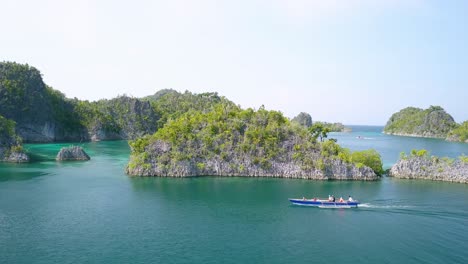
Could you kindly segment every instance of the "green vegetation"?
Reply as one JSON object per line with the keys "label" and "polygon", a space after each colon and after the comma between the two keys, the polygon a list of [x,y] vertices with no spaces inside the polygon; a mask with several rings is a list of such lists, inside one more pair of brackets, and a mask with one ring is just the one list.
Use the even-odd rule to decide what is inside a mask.
{"label": "green vegetation", "polygon": [[419,150],[414,149],[412,150],[411,151],[411,157],[429,157],[429,152],[427,150],[423,149]]}
{"label": "green vegetation", "polygon": [[99,129],[114,134],[123,138],[135,138],[147,134],[154,133],[156,130],[157,116],[149,102],[123,95],[110,100],[100,100],[95,102],[81,101],[76,100],[74,103],[74,110],[80,118],[81,125],[85,127],[89,130],[94,130]]}
{"label": "green vegetation", "polygon": [[11,120],[9,120],[0,115],[0,145],[10,141],[16,137],[15,130],[15,122]]}
{"label": "green vegetation", "polygon": [[[158,140],[171,143],[171,152],[157,157],[157,161],[162,165],[166,165],[172,160],[180,161],[185,160],[201,160],[215,156],[220,157],[224,160],[232,160],[238,154],[244,154],[254,157],[252,162],[266,168],[270,165],[270,160],[277,157],[286,150],[283,145],[285,139],[296,133],[302,142],[309,136],[306,130],[291,126],[287,118],[277,111],[267,111],[262,107],[257,111],[250,109],[243,110],[231,103],[220,103],[213,106],[212,111],[204,112],[191,110],[183,114],[178,119],[172,119],[152,136],[144,137],[130,142],[133,155],[141,156],[146,154],[145,148]],[[310,143],[301,146],[296,152],[310,151],[315,146],[310,138]]]}
{"label": "green vegetation", "polygon": [[235,106],[235,104],[224,97],[219,96],[216,92],[212,93],[206,93],[194,94],[188,91],[181,93],[170,89],[166,89],[157,92],[155,95],[142,98],[150,102],[156,114],[160,118],[157,122],[157,127],[161,128],[170,120],[174,120],[186,113],[190,111],[194,111],[207,112],[212,110],[214,106],[221,103],[228,106]]}
{"label": "green vegetation", "polygon": [[324,139],[327,138],[328,134],[330,131],[330,129],[326,127],[319,123],[315,123],[315,124],[310,127],[309,126],[309,131],[312,135],[315,140],[318,138],[319,138],[322,143]]}
{"label": "green vegetation", "polygon": [[410,135],[414,135],[428,137],[445,138],[450,130],[456,127],[456,124],[452,116],[445,112],[443,108],[439,106],[430,106],[429,108],[424,110],[419,108],[412,107],[408,107],[392,115],[384,128],[384,132],[389,134]]}
{"label": "green vegetation", "polygon": [[384,173],[382,160],[380,155],[377,151],[372,149],[368,150],[351,152],[349,149],[341,147],[332,140],[329,140],[322,143],[321,148],[321,157],[337,158],[349,163],[353,163],[359,168],[365,165],[366,166],[371,168],[377,175],[381,175]]}
{"label": "green vegetation", "polygon": [[15,130],[15,122],[7,119],[0,115],[0,160],[2,160],[13,152],[23,152],[22,145],[21,147],[22,142],[21,138],[16,135]]}
{"label": "green vegetation", "polygon": [[[411,158],[418,158],[429,159],[433,161],[431,162],[437,163],[442,162],[448,164],[446,165],[451,165],[455,163],[456,159],[454,158],[445,157],[431,156],[427,150],[423,149],[420,150],[412,149],[409,156],[404,152],[400,152],[400,158],[401,160],[405,160]],[[462,162],[467,163],[468,163],[468,156],[467,156],[463,154],[462,155],[457,158]]]}
{"label": "green vegetation", "polygon": [[10,62],[2,62],[0,65],[0,114],[9,119],[12,119],[16,121],[25,115],[30,116],[36,114],[36,118],[39,113],[35,112],[32,106],[37,102],[34,101],[42,102],[44,99],[43,91],[45,90],[45,85],[43,84],[40,72],[36,69],[28,65],[24,65]]}
{"label": "green vegetation", "polygon": [[380,155],[376,150],[372,149],[371,150],[357,151],[352,153],[351,156],[351,161],[354,163],[359,164],[357,165],[362,164],[369,167],[376,172],[376,174],[380,175],[384,172],[383,168],[383,164]]}
{"label": "green vegetation", "polygon": [[464,163],[468,163],[468,156],[467,156],[463,154],[460,156],[459,157],[460,161],[462,161]]}

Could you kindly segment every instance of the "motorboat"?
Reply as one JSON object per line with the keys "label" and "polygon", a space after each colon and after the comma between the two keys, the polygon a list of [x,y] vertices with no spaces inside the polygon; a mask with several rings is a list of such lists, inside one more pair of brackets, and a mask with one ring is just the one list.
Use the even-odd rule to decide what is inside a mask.
{"label": "motorboat", "polygon": [[289,200],[292,204],[296,205],[305,206],[309,206],[323,208],[357,208],[360,203],[358,203],[360,202],[355,200],[351,201],[345,201],[341,202],[337,201],[333,202],[326,199],[319,199],[313,198],[315,199],[295,198],[290,198]]}

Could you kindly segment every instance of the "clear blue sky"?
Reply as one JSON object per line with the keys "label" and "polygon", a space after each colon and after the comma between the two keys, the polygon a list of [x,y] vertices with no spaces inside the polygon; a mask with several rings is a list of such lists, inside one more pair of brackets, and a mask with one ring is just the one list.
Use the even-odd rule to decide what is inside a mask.
{"label": "clear blue sky", "polygon": [[92,100],[126,94],[139,97],[151,94],[164,88],[197,92],[216,91],[244,107],[258,107],[263,104],[269,109],[280,110],[291,117],[302,111],[309,112],[314,120],[339,121],[349,124],[384,124],[392,113],[410,105],[425,108],[431,105],[441,105],[459,122],[468,119],[468,1],[384,0],[273,0],[199,1],[191,0],[146,1],[86,0],[75,1],[57,0],[0,0],[1,15],[0,60],[13,61],[30,64],[40,69],[47,84],[63,92],[69,97]]}

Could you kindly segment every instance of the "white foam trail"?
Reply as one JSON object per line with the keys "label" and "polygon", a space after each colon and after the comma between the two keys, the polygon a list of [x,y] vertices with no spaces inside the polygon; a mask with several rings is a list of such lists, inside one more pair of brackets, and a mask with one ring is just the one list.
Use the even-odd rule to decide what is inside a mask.
{"label": "white foam trail", "polygon": [[367,208],[385,209],[401,209],[414,208],[414,206],[406,205],[376,205],[368,203],[363,203],[365,204],[359,204],[358,207]]}

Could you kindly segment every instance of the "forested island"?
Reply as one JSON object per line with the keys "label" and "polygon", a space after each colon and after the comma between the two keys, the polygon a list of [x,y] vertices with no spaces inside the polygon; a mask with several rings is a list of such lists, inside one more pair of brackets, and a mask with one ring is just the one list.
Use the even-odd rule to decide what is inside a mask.
{"label": "forested island", "polygon": [[171,120],[154,134],[130,141],[132,153],[126,170],[128,174],[138,176],[163,176],[178,177],[208,175],[229,176],[258,176],[315,179],[364,180],[377,180],[382,172],[382,162],[378,153],[373,150],[352,152],[339,146],[334,140],[326,140],[325,130],[316,130],[314,126],[307,128],[302,125],[291,122],[279,111],[269,111],[263,108],[256,110],[250,108],[242,109],[231,102],[223,99],[208,111],[190,110],[179,117]]}
{"label": "forested island", "polygon": [[440,106],[431,106],[427,109],[423,109],[412,107],[407,107],[392,115],[384,128],[384,133],[393,135],[410,136],[418,137],[439,138],[453,141],[468,142],[468,120],[459,125],[454,121],[453,117],[449,114]]}

